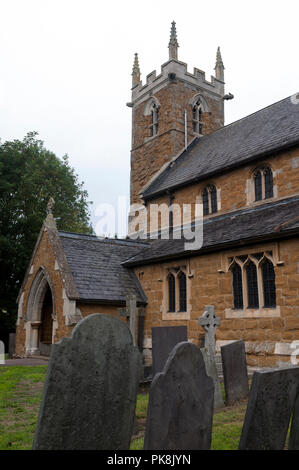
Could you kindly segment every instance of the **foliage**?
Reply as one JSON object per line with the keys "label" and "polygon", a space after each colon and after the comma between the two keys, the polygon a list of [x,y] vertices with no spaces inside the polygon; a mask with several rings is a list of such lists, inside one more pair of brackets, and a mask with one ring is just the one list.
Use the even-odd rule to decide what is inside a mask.
{"label": "foliage", "polygon": [[46,206],[51,195],[55,201],[54,216],[56,220],[58,229],[69,231],[88,233],[92,231],[89,220],[87,194],[74,171],[69,164],[67,155],[60,159],[53,153],[46,149],[42,141],[37,139],[37,133],[33,132],[28,134],[22,141],[17,140],[0,143],[0,329],[1,340],[5,327],[14,330],[16,307],[16,298],[46,213]]}

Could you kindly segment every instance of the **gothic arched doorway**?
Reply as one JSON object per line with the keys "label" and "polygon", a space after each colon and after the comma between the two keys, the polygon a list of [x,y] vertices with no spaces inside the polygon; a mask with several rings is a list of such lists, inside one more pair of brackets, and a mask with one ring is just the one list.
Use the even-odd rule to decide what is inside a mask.
{"label": "gothic arched doorway", "polygon": [[53,293],[51,287],[51,280],[47,272],[44,268],[40,268],[32,284],[30,291],[25,322],[27,323],[26,330],[26,352],[30,355],[50,355],[51,346],[53,339],[53,323],[56,317],[55,312],[55,307]]}
{"label": "gothic arched doorway", "polygon": [[41,322],[39,334],[39,344],[40,354],[45,355],[50,355],[50,348],[52,343],[53,321],[52,315],[53,309],[52,295],[51,290],[48,284],[45,293],[44,298],[41,309]]}

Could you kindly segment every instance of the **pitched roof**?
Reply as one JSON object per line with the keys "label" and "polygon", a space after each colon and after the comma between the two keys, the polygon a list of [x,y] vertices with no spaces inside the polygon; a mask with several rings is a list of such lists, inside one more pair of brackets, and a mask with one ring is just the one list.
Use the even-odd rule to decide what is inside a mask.
{"label": "pitched roof", "polygon": [[207,251],[216,251],[220,249],[224,249],[229,246],[256,242],[261,240],[265,241],[271,239],[279,238],[299,232],[299,196],[279,201],[264,204],[248,209],[244,209],[204,220],[203,227],[203,245],[201,249],[196,251],[186,251],[184,245],[186,240],[182,239],[160,240],[153,240],[137,254],[123,263],[123,265],[130,267],[157,262],[172,258],[172,259],[182,257],[203,253]]}
{"label": "pitched roof", "polygon": [[123,303],[126,299],[126,295],[132,293],[136,294],[137,302],[145,304],[147,299],[134,272],[121,265],[124,260],[130,258],[140,252],[143,244],[139,242],[127,240],[105,239],[101,239],[96,236],[71,233],[59,231],[58,233],[61,241],[66,258],[70,268],[79,294],[80,300],[89,301],[99,301],[107,303],[111,302],[116,303]]}
{"label": "pitched roof", "polygon": [[223,127],[216,131],[194,140],[180,156],[169,164],[146,188],[143,193],[143,198],[148,199],[158,195],[170,189],[174,189],[212,176],[235,167],[299,143],[299,104],[294,104],[290,97],[282,100],[235,122]]}

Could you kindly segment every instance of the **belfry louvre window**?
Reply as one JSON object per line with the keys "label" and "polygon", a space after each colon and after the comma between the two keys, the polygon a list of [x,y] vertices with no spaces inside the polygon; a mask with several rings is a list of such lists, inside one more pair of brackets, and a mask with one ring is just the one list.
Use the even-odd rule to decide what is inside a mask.
{"label": "belfry louvre window", "polygon": [[203,132],[202,110],[202,106],[200,100],[198,100],[193,106],[192,111],[192,115],[193,131],[198,134],[202,134]]}
{"label": "belfry louvre window", "polygon": [[254,183],[255,197],[255,201],[259,201],[265,199],[272,198],[274,194],[273,193],[273,174],[271,168],[267,167],[255,170],[254,175]]}
{"label": "belfry louvre window", "polygon": [[177,268],[178,269],[171,269],[171,271],[168,275],[167,279],[168,283],[168,312],[187,312],[187,283],[186,274],[181,269]]}
{"label": "belfry louvre window", "polygon": [[217,190],[215,186],[210,184],[203,189],[202,194],[203,211],[203,215],[207,215],[209,214],[216,213],[217,211]]}
{"label": "belfry louvre window", "polygon": [[156,103],[154,102],[153,101],[151,108],[151,115],[150,134],[152,136],[154,136],[158,134],[159,121],[158,117],[159,119],[158,112],[159,114],[159,109]]}
{"label": "belfry louvre window", "polygon": [[274,263],[271,250],[264,252],[246,255],[236,256],[229,258],[229,269],[232,273],[233,305],[233,309],[245,309],[276,308],[276,295],[275,276]]}

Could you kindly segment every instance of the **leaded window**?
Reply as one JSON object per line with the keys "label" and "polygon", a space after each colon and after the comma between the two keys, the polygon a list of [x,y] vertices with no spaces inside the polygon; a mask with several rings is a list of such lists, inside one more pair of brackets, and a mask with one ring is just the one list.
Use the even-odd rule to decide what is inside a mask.
{"label": "leaded window", "polygon": [[215,185],[210,184],[204,188],[202,192],[203,213],[203,215],[206,215],[217,212],[217,190],[215,186]]}
{"label": "leaded window", "polygon": [[275,275],[273,253],[271,250],[263,252],[254,252],[250,254],[244,254],[233,256],[229,258],[229,268],[232,273],[233,297],[233,307],[236,309],[242,309],[276,308],[276,298]]}
{"label": "leaded window", "polygon": [[258,288],[257,277],[257,272],[255,264],[251,261],[246,267],[247,278],[248,300],[248,308],[258,308],[259,306]]}
{"label": "leaded window", "polygon": [[186,275],[182,272],[180,272],[178,276],[179,284],[179,300],[180,310],[181,312],[185,312],[187,310],[186,293]]}
{"label": "leaded window", "polygon": [[236,263],[235,263],[232,268],[233,278],[233,288],[234,304],[234,308],[237,309],[242,309],[243,307],[243,295],[242,276],[241,267]]}
{"label": "leaded window", "polygon": [[264,307],[275,307],[276,305],[276,294],[275,277],[275,273],[273,265],[267,258],[263,263],[262,266],[263,289],[264,293]]}
{"label": "leaded window", "polygon": [[175,279],[174,275],[170,273],[168,277],[168,283],[169,301],[169,312],[175,312],[176,308],[175,307]]}
{"label": "leaded window", "polygon": [[265,199],[272,198],[274,194],[273,191],[273,174],[271,168],[267,167],[261,168],[256,170],[254,176],[255,201],[259,201]]}

